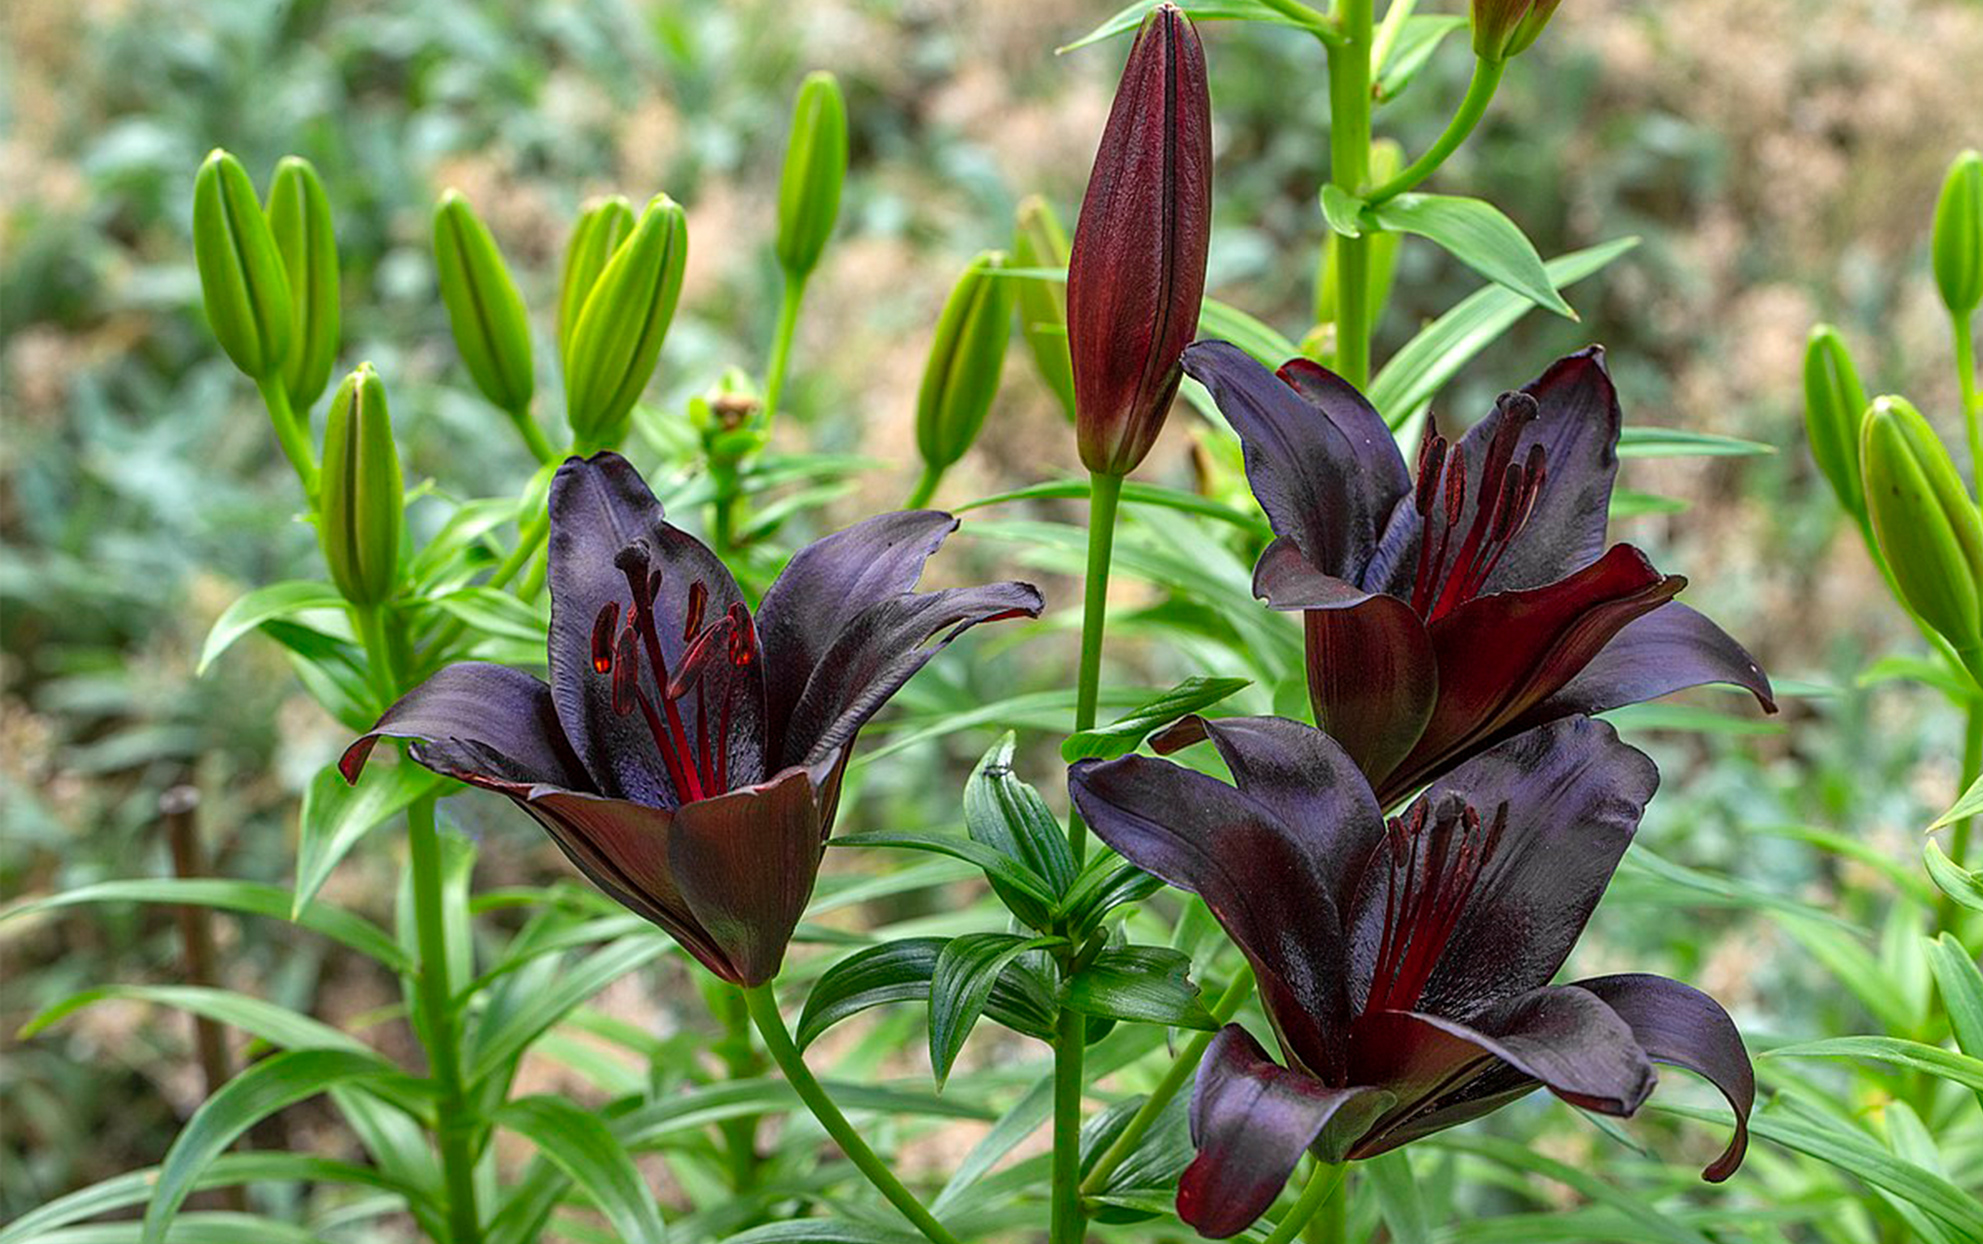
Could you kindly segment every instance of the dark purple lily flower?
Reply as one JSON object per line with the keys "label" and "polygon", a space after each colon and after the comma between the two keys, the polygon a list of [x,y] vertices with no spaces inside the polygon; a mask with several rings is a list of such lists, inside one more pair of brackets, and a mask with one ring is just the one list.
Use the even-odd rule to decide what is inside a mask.
{"label": "dark purple lily flower", "polygon": [[538,820],[578,868],[611,897],[662,927],[715,974],[747,987],[771,980],[809,897],[837,806],[841,776],[859,730],[940,648],[977,623],[1040,613],[1039,591],[1018,582],[919,593],[912,590],[927,559],[959,523],[946,512],[912,511],[880,515],[800,549],[753,613],[721,560],[670,522],[644,482],[622,457],[606,452],[563,463],[550,491],[548,685],[525,673],[480,661],[448,665],[403,698],[345,752],[340,770],[354,782],[379,737],[413,738],[412,759],[434,771],[504,794]]}
{"label": "dark purple lily flower", "polygon": [[1200,1069],[1190,1119],[1197,1156],[1179,1184],[1178,1214],[1209,1238],[1242,1231],[1270,1206],[1305,1150],[1328,1162],[1366,1158],[1487,1113],[1541,1086],[1585,1110],[1630,1116],[1651,1092],[1656,1061],[1694,1069],[1719,1087],[1736,1111],[1735,1138],[1703,1176],[1719,1182],[1741,1165],[1754,1089],[1752,1069],[1734,1024],[1711,998],[1681,983],[1651,975],[1614,975],[1552,985],[1609,881],[1659,780],[1652,762],[1599,721],[1576,715],[1536,727],[1461,764],[1389,821],[1354,759],[1331,737],[1302,723],[1269,717],[1196,722],[1218,747],[1236,786],[1159,759],[1135,756],[1074,765],[1069,790],[1094,833],[1129,860],[1173,885],[1199,895],[1250,962],[1286,1065],[1275,1063],[1244,1028],[1230,1024],[1216,1036]]}
{"label": "dark purple lily flower", "polygon": [[[1249,481],[1277,535],[1256,566],[1254,591],[1276,609],[1304,611],[1309,685],[1315,720],[1354,756],[1387,807],[1468,756],[1547,720],[1619,707],[1704,683],[1725,682],[1749,689],[1768,712],[1775,709],[1769,682],[1750,654],[1712,622],[1673,599],[1687,580],[1659,573],[1635,547],[1604,544],[1622,417],[1601,349],[1594,347],[1558,361],[1528,388],[1501,396],[1494,411],[1454,443],[1427,429],[1414,480],[1382,418],[1352,386],[1307,359],[1292,360],[1275,375],[1228,342],[1202,341],[1185,350],[1183,369],[1206,385],[1243,442]],[[1189,729],[1159,749],[1195,740]]]}

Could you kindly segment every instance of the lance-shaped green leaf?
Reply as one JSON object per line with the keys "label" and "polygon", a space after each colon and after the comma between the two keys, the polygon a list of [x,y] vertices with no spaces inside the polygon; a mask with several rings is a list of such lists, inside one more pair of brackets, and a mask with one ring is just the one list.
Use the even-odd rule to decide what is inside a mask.
{"label": "lance-shaped green leaf", "polygon": [[[1056,898],[1064,894],[1076,876],[1076,863],[1060,826],[1038,791],[1018,778],[1012,769],[1015,736],[1009,731],[982,758],[966,785],[964,796],[965,825],[971,838],[1010,859],[1045,882]],[[994,879],[993,888],[1012,910],[1034,928],[1045,928],[1050,922],[1048,912],[1030,896]]]}
{"label": "lance-shaped green leaf", "polygon": [[1860,427],[1869,403],[1847,346],[1834,327],[1820,323],[1810,333],[1804,364],[1805,419],[1812,455],[1842,505],[1860,523],[1866,520],[1866,503],[1860,458]]}
{"label": "lance-shaped green leaf", "polygon": [[680,294],[688,247],[685,214],[680,206],[664,194],[655,196],[643,210],[633,233],[615,252],[588,294],[572,333],[565,381],[568,422],[581,445],[611,445],[623,435],[627,418],[651,378]]}
{"label": "lance-shaped green leaf", "polygon": [[582,210],[567,245],[562,272],[557,322],[557,342],[561,363],[568,369],[570,365],[570,341],[584,302],[620,244],[634,231],[635,217],[630,204],[624,196],[615,195],[591,201]]}
{"label": "lance-shaped green leaf", "polygon": [[1061,939],[1043,937],[1030,939],[1007,933],[971,933],[950,940],[939,953],[933,973],[930,992],[929,1047],[934,1077],[939,1087],[944,1084],[967,1036],[986,1007],[994,986],[1003,970],[1022,954],[1054,944]]}
{"label": "lance-shaped green leaf", "polygon": [[270,190],[267,214],[270,229],[282,260],[290,296],[293,339],[282,367],[283,382],[293,408],[305,413],[326,388],[340,340],[340,317],[338,257],[328,197],[314,167],[305,159],[291,155],[279,162]]}
{"label": "lance-shaped green leaf", "polygon": [[1211,1031],[1220,1026],[1199,998],[1200,988],[1189,980],[1190,956],[1168,947],[1126,946],[1106,950],[1062,985],[1061,1003],[1090,1016],[1134,1022],[1152,1023]]}
{"label": "lance-shaped green leaf", "polygon": [[631,1155],[602,1116],[561,1097],[539,1094],[507,1102],[496,1112],[493,1122],[531,1140],[542,1154],[588,1196],[621,1241],[631,1244],[662,1244],[667,1235],[653,1198]]}
{"label": "lance-shaped green leaf", "polygon": [[[795,1039],[801,1049],[809,1045],[833,1025],[873,1007],[900,1002],[927,1002],[938,958],[948,939],[920,936],[862,949],[828,969],[815,983],[798,1022]],[[997,1022],[1026,1035],[1049,1041],[1053,1035],[1057,1011],[1052,985],[1022,963],[1011,963],[996,977],[984,1010]]]}
{"label": "lance-shaped green leaf", "polygon": [[404,489],[392,433],[383,384],[368,362],[347,377],[332,400],[325,437],[319,541],[334,582],[346,599],[359,606],[377,605],[388,598],[396,585],[404,503]]}
{"label": "lance-shaped green leaf", "polygon": [[1983,616],[1979,615],[1979,575],[1983,573],[1983,523],[1943,445],[1921,413],[1902,398],[1887,396],[1875,400],[1864,421],[1861,451],[1866,499],[1872,529],[1907,604],[1950,642],[1974,673],[1983,654]]}
{"label": "lance-shaped green leaf", "polygon": [[1952,164],[1941,191],[1933,223],[1931,252],[1933,269],[1939,292],[1952,316],[1967,320],[1983,301],[1983,154],[1973,149],[1962,152]]}
{"label": "lance-shaped green leaf", "polygon": [[1163,694],[1139,706],[1105,726],[1099,726],[1070,736],[1061,746],[1062,758],[1069,763],[1084,758],[1112,759],[1135,750],[1150,733],[1187,715],[1201,712],[1250,685],[1246,679],[1193,677],[1185,680]]}
{"label": "lance-shaped green leaf", "polygon": [[975,440],[998,390],[1012,319],[1013,291],[1010,283],[996,274],[1006,261],[1004,252],[988,251],[976,256],[954,287],[939,318],[917,396],[917,447],[928,468],[941,471],[959,460]]}
{"label": "lance-shaped green leaf", "polygon": [[452,188],[443,195],[434,214],[434,246],[440,289],[460,356],[478,388],[491,403],[508,413],[526,410],[534,392],[534,372],[526,307],[490,231],[465,198]]}
{"label": "lance-shaped green leaf", "polygon": [[1578,317],[1556,290],[1537,252],[1522,232],[1503,212],[1484,201],[1465,197],[1413,193],[1402,194],[1364,211],[1365,222],[1390,231],[1416,234],[1428,238],[1484,276],[1521,294],[1541,307],[1573,320]]}
{"label": "lance-shaped green leaf", "polygon": [[207,157],[196,178],[193,217],[194,248],[207,318],[222,348],[241,371],[257,381],[275,376],[285,363],[293,335],[291,298],[282,256],[248,174],[232,155],[218,148]]}
{"label": "lance-shaped green leaf", "polygon": [[[1075,419],[1075,403],[1068,337],[1064,281],[1041,278],[1014,278],[1020,331],[1044,383],[1059,402],[1068,420]],[[1065,230],[1049,202],[1039,195],[1030,195],[1019,203],[1011,258],[1016,269],[1066,269],[1070,254],[1070,243]]]}
{"label": "lance-shaped green leaf", "polygon": [[815,268],[834,228],[848,162],[848,134],[844,101],[836,78],[830,72],[816,71],[807,76],[796,98],[790,135],[780,185],[776,255],[789,278],[803,280]]}

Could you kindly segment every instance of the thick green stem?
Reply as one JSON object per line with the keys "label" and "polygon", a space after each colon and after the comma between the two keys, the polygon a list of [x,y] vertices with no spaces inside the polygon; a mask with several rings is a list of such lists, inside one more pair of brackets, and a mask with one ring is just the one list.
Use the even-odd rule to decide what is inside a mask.
{"label": "thick green stem", "polygon": [[476,1121],[462,1079],[459,1038],[449,976],[449,957],[442,894],[442,869],[433,795],[418,800],[408,808],[410,871],[419,958],[418,981],[422,1020],[420,1035],[425,1039],[430,1073],[436,1087],[437,1139],[447,1200],[450,1244],[479,1244],[481,1233],[474,1178]]}
{"label": "thick green stem", "polygon": [[1054,1043],[1054,1090],[1050,1244],[1080,1244],[1085,1235],[1086,1223],[1081,1204],[1080,1150],[1081,1114],[1087,1017],[1081,1012],[1064,1007],[1059,1014]]}
{"label": "thick green stem", "polygon": [[532,417],[528,407],[524,406],[507,412],[530,451],[541,464],[550,464],[558,460],[556,450]]}
{"label": "thick green stem", "polygon": [[743,988],[745,1005],[764,1040],[767,1052],[808,1109],[855,1166],[932,1244],[958,1244],[957,1238],[930,1213],[869,1147],[813,1076],[786,1029],[770,985]]}
{"label": "thick green stem", "polygon": [[[1083,1183],[1082,1191],[1090,1196],[1098,1193],[1121,1164],[1139,1145],[1157,1119],[1175,1096],[1193,1076],[1215,1034],[1216,1030],[1195,1033],[1179,1053],[1163,1077],[1138,1109],[1123,1132],[1099,1158]],[[1252,993],[1255,981],[1249,965],[1241,969],[1210,1010],[1220,1026],[1229,1021]]]}
{"label": "thick green stem", "polygon": [[1445,130],[1428,150],[1411,164],[1365,196],[1365,201],[1372,204],[1381,203],[1414,188],[1430,175],[1465,142],[1483,117],[1503,77],[1506,61],[1477,58],[1467,93]]}
{"label": "thick green stem", "polygon": [[352,605],[348,609],[367,659],[367,672],[374,689],[380,697],[380,707],[389,706],[399,697],[399,685],[392,650],[385,631],[383,611],[378,605]]}
{"label": "thick green stem", "polygon": [[[1373,38],[1372,0],[1341,0],[1338,19],[1345,40],[1329,46],[1331,129],[1331,181],[1351,196],[1361,196],[1368,182],[1372,136],[1371,53]],[[1368,385],[1370,370],[1369,254],[1371,235],[1366,231],[1360,238],[1337,237],[1336,370],[1350,384],[1360,389]]]}
{"label": "thick green stem", "polygon": [[929,505],[945,473],[944,468],[931,464],[926,464],[917,484],[905,503],[904,508],[911,510],[924,508]]}
{"label": "thick green stem", "polygon": [[[1341,1198],[1336,1196],[1347,1169],[1346,1164],[1317,1163],[1313,1173],[1296,1203],[1275,1227],[1266,1240],[1266,1244],[1290,1244],[1329,1202],[1340,1203]],[[1334,1243],[1341,1240],[1341,1234],[1319,1236]],[[1314,1239],[1319,1238],[1312,1235],[1305,1238]]]}
{"label": "thick green stem", "polygon": [[768,366],[762,415],[763,426],[768,430],[775,416],[784,387],[799,314],[807,278],[788,273],[782,288],[777,322]]}
{"label": "thick green stem", "polygon": [[[1078,732],[1095,726],[1099,696],[1100,668],[1107,608],[1107,591],[1117,513],[1124,477],[1092,472],[1090,483],[1088,547],[1075,728]],[[1086,828],[1077,810],[1069,811],[1069,840],[1077,866],[1085,856]]]}
{"label": "thick green stem", "polygon": [[1967,315],[1953,318],[1954,350],[1963,415],[1977,495],[1983,499],[1983,401],[1979,397],[1973,332]]}
{"label": "thick green stem", "polygon": [[311,509],[316,510],[319,493],[319,473],[307,425],[293,410],[285,387],[279,375],[258,381],[258,386],[280,444],[302,484]]}

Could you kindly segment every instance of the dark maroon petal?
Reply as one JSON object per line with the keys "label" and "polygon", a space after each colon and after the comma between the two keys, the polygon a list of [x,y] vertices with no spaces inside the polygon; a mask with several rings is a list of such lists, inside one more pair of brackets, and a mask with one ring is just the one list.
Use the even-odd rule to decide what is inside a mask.
{"label": "dark maroon petal", "polygon": [[1200,341],[1185,351],[1184,371],[1205,384],[1222,413],[1241,438],[1249,482],[1276,533],[1292,539],[1314,568],[1343,579],[1359,582],[1394,505],[1411,491],[1410,478],[1387,425],[1359,392],[1336,376],[1304,359],[1289,363],[1278,377],[1235,346],[1222,341]]}
{"label": "dark maroon petal", "polygon": [[561,728],[548,686],[528,674],[489,663],[465,662],[446,666],[392,705],[371,730],[350,744],[338,763],[345,780],[355,783],[379,737],[418,740],[411,752],[416,761],[446,776],[494,789],[526,791],[538,785],[586,791],[591,783]]}
{"label": "dark maroon petal", "polygon": [[667,846],[669,868],[688,909],[735,970],[735,983],[754,987],[775,977],[792,934],[812,892],[823,848],[819,814],[810,775],[794,767],[760,785],[685,805],[676,812]]}
{"label": "dark maroon petal", "polygon": [[[1343,1038],[1348,1012],[1342,927],[1335,898],[1327,887],[1322,851],[1335,839],[1333,828],[1320,823],[1285,824],[1263,803],[1214,778],[1162,760],[1133,755],[1108,762],[1078,761],[1069,772],[1070,795],[1097,836],[1130,861],[1174,886],[1198,895],[1255,968],[1262,1000],[1290,1058],[1332,1083],[1343,1083]],[[1360,815],[1353,802],[1344,800],[1345,815]]]}
{"label": "dark maroon petal", "polygon": [[1179,1217],[1208,1238],[1227,1238],[1247,1228],[1273,1204],[1304,1152],[1315,1146],[1319,1159],[1339,1163],[1363,1130],[1391,1104],[1388,1093],[1364,1088],[1331,1089],[1314,1077],[1276,1065],[1244,1027],[1229,1024],[1214,1037],[1198,1070],[1190,1114],[1190,1133],[1198,1154],[1180,1180],[1177,1203]]}
{"label": "dark maroon petal", "polygon": [[1626,625],[1666,603],[1686,584],[1683,577],[1661,575],[1636,548],[1620,544],[1576,574],[1542,588],[1471,599],[1429,626],[1438,666],[1438,701],[1431,719],[1411,755],[1379,785],[1379,798],[1388,805],[1441,771],[1518,730],[1531,710],[1557,692],[1590,662]]}
{"label": "dark maroon petal", "polygon": [[1361,603],[1370,595],[1352,583],[1317,570],[1289,536],[1277,536],[1265,549],[1255,568],[1253,582],[1253,595],[1266,601],[1271,608],[1284,611],[1341,608]]}
{"label": "dark maroon petal", "polygon": [[922,509],[879,515],[821,539],[798,551],[763,597],[756,619],[764,654],[766,714],[771,762],[781,766],[801,759],[786,754],[783,744],[784,729],[815,668],[844,628],[869,605],[913,590],[927,560],[959,524],[950,514]]}
{"label": "dark maroon petal", "polygon": [[1164,754],[1209,737],[1226,764],[1239,791],[1266,807],[1283,825],[1304,827],[1329,892],[1344,894],[1368,852],[1383,839],[1383,817],[1367,781],[1352,758],[1334,738],[1304,723],[1277,717],[1203,718],[1195,715],[1184,718],[1151,741],[1158,752]]}
{"label": "dark maroon petal", "polygon": [[[1413,1009],[1463,1021],[1510,997],[1546,985],[1568,957],[1631,840],[1660,779],[1651,759],[1622,741],[1608,724],[1577,716],[1532,729],[1469,760],[1430,786],[1425,797],[1435,809],[1454,794],[1473,806],[1487,823],[1496,820],[1499,806],[1507,805],[1506,822],[1472,885],[1460,915]],[[1376,868],[1365,875],[1351,914],[1354,1003],[1362,1004],[1381,940],[1389,897],[1388,869]]]}
{"label": "dark maroon petal", "polygon": [[1570,681],[1530,713],[1536,721],[1574,713],[1593,713],[1653,699],[1687,688],[1713,683],[1726,683],[1749,690],[1767,713],[1777,711],[1768,676],[1741,645],[1704,616],[1678,601],[1667,603],[1628,624]]}
{"label": "dark maroon petal", "polygon": [[896,596],[870,604],[846,624],[814,668],[786,726],[784,752],[793,762],[815,769],[815,778],[823,781],[824,769],[838,763],[841,750],[851,745],[856,733],[926,662],[961,633],[982,622],[1020,616],[1037,617],[1044,605],[1038,590],[1027,583],[1007,582],[975,587]]}
{"label": "dark maroon petal", "polygon": [[1722,1092],[1735,1112],[1735,1132],[1727,1149],[1703,1171],[1703,1179],[1719,1183],[1733,1174],[1743,1162],[1748,1138],[1747,1121],[1753,1107],[1755,1092],[1753,1069],[1736,1026],[1716,1000],[1684,983],[1648,974],[1623,974],[1586,979],[1573,983],[1606,1003],[1630,1026],[1641,1046],[1654,1061],[1685,1068],[1704,1076]]}
{"label": "dark maroon petal", "polygon": [[[1557,361],[1522,391],[1536,400],[1538,412],[1517,440],[1512,461],[1525,462],[1532,446],[1543,446],[1547,477],[1527,522],[1486,581],[1483,591],[1493,593],[1540,587],[1566,577],[1595,561],[1604,549],[1610,499],[1618,469],[1617,448],[1623,417],[1600,347],[1591,347]],[[1481,501],[1491,494],[1481,477],[1489,445],[1504,414],[1499,407],[1461,437],[1458,448],[1465,452],[1469,473],[1464,523],[1470,525]]]}
{"label": "dark maroon petal", "polygon": [[1195,334],[1203,295],[1210,227],[1212,156],[1208,89],[1202,46],[1189,20],[1173,5],[1161,5],[1146,19],[1131,48],[1089,180],[1072,243],[1067,284],[1068,335],[1077,409],[1077,435],[1081,459],[1091,471],[1119,475],[1134,469],[1155,443],[1180,379],[1179,356]]}
{"label": "dark maroon petal", "polygon": [[1380,786],[1418,744],[1441,701],[1441,671],[1430,632],[1408,604],[1394,596],[1377,595],[1349,608],[1308,610],[1304,615],[1307,680],[1315,723],[1343,744],[1375,785]]}

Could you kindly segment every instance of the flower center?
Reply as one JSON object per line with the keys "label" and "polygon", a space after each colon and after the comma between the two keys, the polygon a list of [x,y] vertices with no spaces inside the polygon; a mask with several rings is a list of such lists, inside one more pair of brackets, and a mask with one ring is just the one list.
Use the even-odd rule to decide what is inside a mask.
{"label": "flower center", "polygon": [[[632,601],[623,618],[618,601],[607,601],[595,619],[591,642],[591,663],[596,673],[611,680],[613,711],[624,717],[638,710],[647,726],[679,798],[690,803],[728,790],[728,739],[739,678],[724,678],[714,733],[703,675],[713,657],[720,655],[735,669],[747,668],[755,659],[754,625],[742,602],[734,604],[720,617],[703,626],[708,597],[707,583],[699,579],[690,585],[683,627],[684,648],[679,669],[672,676],[660,641],[654,606],[663,579],[643,544],[635,543],[617,554],[614,565],[626,576]],[[687,729],[676,703],[693,690],[696,700],[695,731]],[[661,694],[658,709],[641,680],[643,655]]]}
{"label": "flower center", "polygon": [[1388,868],[1385,917],[1365,1010],[1410,1010],[1417,1004],[1481,877],[1505,830],[1508,808],[1504,801],[1487,823],[1472,806],[1450,796],[1435,814],[1423,796],[1405,813],[1387,821],[1385,847]]}
{"label": "flower center", "polygon": [[1532,444],[1524,462],[1514,461],[1521,433],[1538,415],[1537,403],[1525,394],[1511,393],[1500,399],[1498,426],[1487,448],[1481,478],[1484,491],[1476,505],[1472,522],[1462,534],[1458,530],[1467,510],[1467,464],[1464,448],[1450,443],[1428,424],[1419,455],[1414,501],[1422,522],[1422,535],[1411,605],[1429,622],[1478,595],[1501,558],[1530,517],[1546,476],[1544,447]]}

